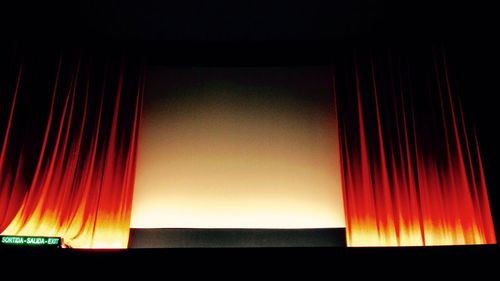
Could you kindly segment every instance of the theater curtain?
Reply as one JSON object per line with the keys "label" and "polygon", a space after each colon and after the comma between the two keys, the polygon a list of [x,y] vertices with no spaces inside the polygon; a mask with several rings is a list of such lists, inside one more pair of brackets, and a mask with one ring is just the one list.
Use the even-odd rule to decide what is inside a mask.
{"label": "theater curtain", "polygon": [[[458,86],[444,54],[440,49],[421,55],[406,55],[396,52],[380,54],[358,52],[352,59],[336,61],[333,78],[339,126],[341,163],[347,240],[349,246],[389,246],[479,244],[496,243],[478,139],[458,97]],[[122,248],[127,246],[141,112],[144,80],[139,64],[127,56],[114,52],[66,51],[42,52],[14,53],[2,58],[0,81],[0,231],[4,235],[28,235],[61,236],[70,247],[95,248]]]}
{"label": "theater curtain", "polygon": [[126,55],[104,54],[81,50],[48,51],[43,50],[36,52],[16,52],[3,60],[0,90],[0,148],[0,232],[5,235],[62,236],[67,246],[79,248],[127,248],[136,159],[137,144],[142,104],[143,84],[142,73],[138,64],[128,59]]}
{"label": "theater curtain", "polygon": [[458,94],[459,88],[443,51],[435,50],[416,54],[389,52],[358,52],[352,59],[334,70],[334,86],[339,117],[344,203],[346,218],[347,241],[349,246],[397,246],[483,244],[496,243],[478,141],[471,122],[467,122]]}

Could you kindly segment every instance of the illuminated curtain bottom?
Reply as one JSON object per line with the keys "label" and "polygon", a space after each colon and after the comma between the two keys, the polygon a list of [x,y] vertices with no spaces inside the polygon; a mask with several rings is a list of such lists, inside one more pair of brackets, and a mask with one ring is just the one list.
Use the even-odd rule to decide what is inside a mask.
{"label": "illuminated curtain bottom", "polygon": [[[20,66],[10,105],[10,113],[3,140],[0,162],[0,231],[2,235],[59,236],[72,248],[123,248],[127,247],[136,158],[137,136],[142,103],[142,81],[137,81],[132,87],[126,80],[125,63],[118,61],[115,68],[108,65],[99,68],[82,59],[64,60],[61,56],[54,66],[50,90],[30,87],[30,83],[35,83],[37,88],[47,84],[36,84],[26,70],[29,66]],[[51,92],[50,107],[44,117],[30,116],[34,118],[46,118],[45,129],[39,140],[20,139],[13,133],[27,128],[31,119],[25,118],[23,122],[15,122],[30,112],[22,110],[33,97],[44,90]],[[31,144],[40,141],[36,156],[26,152]],[[18,152],[9,152],[9,147]],[[34,169],[26,169],[31,165]]]}
{"label": "illuminated curtain bottom", "polygon": [[[454,95],[444,57],[435,55],[434,68],[428,69],[435,72],[431,80],[426,73],[422,77],[430,80],[407,81],[417,70],[413,69],[409,72],[402,71],[400,65],[379,63],[386,67],[386,74],[378,72],[373,58],[368,58],[364,68],[355,63],[352,72],[351,86],[336,87],[338,99],[344,202],[346,217],[347,242],[349,246],[404,246],[486,244],[496,243],[495,233],[491,215],[482,163],[477,138],[466,130],[462,109]],[[419,92],[419,96],[411,95],[410,91]],[[341,90],[349,94],[342,96]]]}

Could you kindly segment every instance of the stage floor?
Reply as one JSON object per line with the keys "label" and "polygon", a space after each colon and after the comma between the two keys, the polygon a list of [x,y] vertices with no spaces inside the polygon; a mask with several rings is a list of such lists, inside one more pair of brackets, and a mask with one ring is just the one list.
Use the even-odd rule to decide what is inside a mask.
{"label": "stage floor", "polygon": [[312,248],[263,248],[145,249],[100,250],[68,249],[0,249],[1,273],[12,271],[23,275],[28,274],[44,275],[48,277],[61,276],[62,271],[67,276],[87,275],[94,278],[108,276],[115,280],[119,276],[128,277],[125,280],[139,276],[142,281],[146,277],[166,279],[182,274],[182,280],[193,275],[201,276],[206,280],[210,277],[217,278],[227,276],[234,280],[249,278],[280,277],[280,279],[307,275],[307,280],[348,280],[354,277],[370,277],[366,280],[404,280],[417,278],[452,280],[451,277],[474,276],[469,280],[498,280],[498,264],[500,249],[498,245],[474,246],[403,247],[381,248],[316,247]]}

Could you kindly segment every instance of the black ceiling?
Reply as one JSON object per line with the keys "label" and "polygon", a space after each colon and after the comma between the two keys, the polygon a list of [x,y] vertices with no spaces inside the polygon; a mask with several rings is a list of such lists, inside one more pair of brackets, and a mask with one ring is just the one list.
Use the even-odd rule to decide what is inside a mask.
{"label": "black ceiling", "polygon": [[492,9],[474,2],[474,6],[457,1],[451,2],[419,0],[396,1],[382,0],[278,1],[236,0],[230,1],[210,0],[160,1],[162,0],[120,1],[89,0],[85,1],[38,1],[12,0],[10,4],[3,3],[0,12],[2,34],[16,39],[31,38],[88,39],[169,41],[174,40],[218,41],[243,40],[322,40],[337,41],[349,39],[406,38],[453,38],[482,35],[493,32],[495,18],[487,15]]}

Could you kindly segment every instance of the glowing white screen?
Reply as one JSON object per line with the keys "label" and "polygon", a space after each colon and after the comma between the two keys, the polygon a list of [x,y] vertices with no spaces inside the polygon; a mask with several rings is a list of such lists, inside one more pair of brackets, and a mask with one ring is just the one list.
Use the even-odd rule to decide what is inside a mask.
{"label": "glowing white screen", "polygon": [[312,228],[345,227],[340,176],[338,145],[331,79],[327,69],[319,67],[285,68],[175,68],[157,67],[149,69],[146,87],[131,223],[131,228]]}

